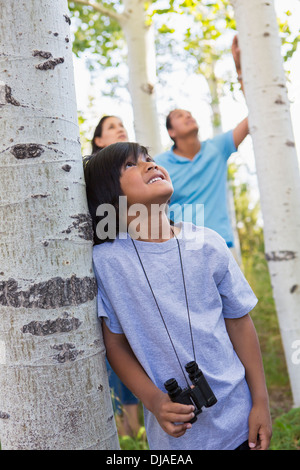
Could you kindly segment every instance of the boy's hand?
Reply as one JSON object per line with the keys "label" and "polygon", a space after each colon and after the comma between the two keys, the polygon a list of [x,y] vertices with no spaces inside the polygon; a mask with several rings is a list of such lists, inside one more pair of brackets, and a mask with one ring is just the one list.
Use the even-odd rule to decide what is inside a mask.
{"label": "boy's hand", "polygon": [[192,426],[189,422],[194,416],[194,405],[186,405],[172,402],[169,397],[168,394],[161,392],[152,409],[152,411],[156,418],[158,422],[164,431],[171,436],[176,438],[180,437],[185,434],[186,430],[191,428]]}
{"label": "boy's hand", "polygon": [[249,433],[248,444],[251,450],[267,450],[269,446],[272,434],[272,428],[270,415],[268,407],[264,406],[254,405],[249,415]]}

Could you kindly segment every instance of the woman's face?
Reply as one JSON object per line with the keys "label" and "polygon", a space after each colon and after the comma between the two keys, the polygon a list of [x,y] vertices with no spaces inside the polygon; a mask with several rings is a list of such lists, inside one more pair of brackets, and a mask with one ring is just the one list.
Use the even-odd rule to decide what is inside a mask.
{"label": "woman's face", "polygon": [[121,120],[117,117],[112,116],[105,119],[102,125],[102,133],[101,137],[95,137],[95,144],[99,147],[103,148],[115,143],[120,142],[128,142],[128,136],[126,131]]}

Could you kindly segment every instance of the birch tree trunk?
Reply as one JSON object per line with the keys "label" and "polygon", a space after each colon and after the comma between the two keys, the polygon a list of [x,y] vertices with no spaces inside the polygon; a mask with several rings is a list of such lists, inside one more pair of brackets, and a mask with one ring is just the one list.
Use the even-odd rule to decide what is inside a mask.
{"label": "birch tree trunk", "polygon": [[162,151],[161,141],[156,103],[156,65],[155,52],[154,31],[152,25],[146,25],[146,16],[144,2],[140,0],[125,0],[124,2],[127,14],[127,18],[123,25],[123,29],[126,39],[128,50],[129,81],[128,86],[131,97],[134,115],[134,123],[136,140],[143,145],[149,148],[149,152],[153,157]]}
{"label": "birch tree trunk", "polygon": [[33,0],[26,2],[0,0],[1,15],[0,22],[0,106],[1,110],[0,127],[1,140],[0,157],[0,438],[2,449],[118,449],[118,444],[104,360],[105,353],[96,312],[96,285],[92,268],[92,235],[86,200],[77,118],[67,4],[66,0]]}
{"label": "birch tree trunk", "polygon": [[300,333],[300,177],[287,93],[286,83],[281,54],[281,46],[273,1],[251,0],[232,0],[239,33],[245,94],[249,110],[250,131],[253,141],[264,222],[264,231],[266,255],[272,282],[273,291],[287,363],[295,407],[300,405],[300,372],[299,361],[295,361],[295,348],[299,345]]}
{"label": "birch tree trunk", "polygon": [[[207,78],[207,80],[211,96],[212,119],[213,135],[216,136],[222,133],[223,131],[219,96],[217,82],[217,78],[215,74],[215,62],[212,62],[211,67],[211,72]],[[235,250],[236,260],[241,266],[242,262],[241,249],[240,242],[237,227],[236,215],[234,201],[233,190],[227,178],[227,190],[226,194],[227,198],[227,205],[232,228],[234,237],[234,246]]]}

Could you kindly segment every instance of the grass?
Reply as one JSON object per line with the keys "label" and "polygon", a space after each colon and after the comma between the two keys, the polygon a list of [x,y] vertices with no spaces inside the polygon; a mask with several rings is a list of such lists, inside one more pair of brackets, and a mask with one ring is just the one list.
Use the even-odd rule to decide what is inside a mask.
{"label": "grass", "polygon": [[275,419],[273,426],[273,436],[271,444],[271,450],[300,450],[300,408],[295,408]]}

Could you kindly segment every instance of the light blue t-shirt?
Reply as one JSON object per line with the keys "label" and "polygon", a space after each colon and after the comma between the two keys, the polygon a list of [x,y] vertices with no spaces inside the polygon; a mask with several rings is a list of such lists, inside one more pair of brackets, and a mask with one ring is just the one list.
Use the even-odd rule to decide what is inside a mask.
{"label": "light blue t-shirt", "polygon": [[[202,142],[200,151],[196,154],[192,160],[185,157],[176,155],[172,149],[156,156],[155,161],[167,170],[171,178],[174,189],[169,208],[171,218],[175,223],[180,221],[191,222],[198,226],[203,225],[214,230],[222,236],[228,244],[233,246],[234,242],[234,237],[228,212],[227,203],[227,161],[231,154],[237,151],[234,143],[232,130],[211,139]],[[184,207],[185,204],[189,206]]]}
{"label": "light blue t-shirt", "polygon": [[[248,439],[248,418],[251,407],[251,397],[245,378],[245,371],[233,348],[225,326],[224,318],[237,318],[245,315],[256,306],[257,300],[225,242],[217,233],[209,229],[186,223],[181,225],[179,238],[197,362],[204,374],[218,401],[213,407],[203,409],[191,429],[178,439],[172,437],[163,431],[153,414],[144,408],[145,424],[150,450],[234,449]],[[166,393],[163,382],[174,377],[182,388],[186,387],[185,380],[131,240],[129,236],[125,239],[120,239],[95,246],[93,252],[94,269],[98,285],[98,315],[104,319],[109,329],[114,333],[125,335],[136,357],[154,384]],[[194,360],[177,241],[173,238],[163,243],[135,241],[140,256],[182,365]],[[198,235],[195,243],[191,237]]]}

